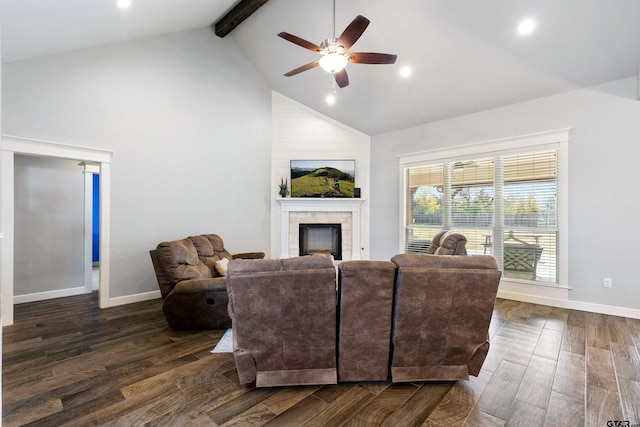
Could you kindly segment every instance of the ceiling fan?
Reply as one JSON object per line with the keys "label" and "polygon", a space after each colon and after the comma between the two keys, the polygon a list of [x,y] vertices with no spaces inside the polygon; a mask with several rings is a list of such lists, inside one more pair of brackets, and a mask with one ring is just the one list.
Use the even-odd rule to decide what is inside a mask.
{"label": "ceiling fan", "polygon": [[333,75],[338,86],[342,88],[350,84],[346,68],[348,63],[373,64],[394,64],[398,55],[381,53],[363,52],[349,52],[350,48],[361,36],[370,22],[366,17],[359,15],[350,23],[339,37],[335,38],[335,0],[333,4],[333,37],[325,40],[318,45],[286,32],[280,32],[277,36],[323,56],[320,59],[304,65],[283,75],[289,77],[319,66]]}

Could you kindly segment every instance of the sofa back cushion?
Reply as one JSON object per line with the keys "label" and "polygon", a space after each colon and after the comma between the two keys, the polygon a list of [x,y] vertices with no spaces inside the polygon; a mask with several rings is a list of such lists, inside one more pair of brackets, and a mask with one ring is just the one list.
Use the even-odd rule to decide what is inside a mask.
{"label": "sofa back cushion", "polygon": [[435,235],[428,249],[428,254],[443,255],[466,255],[466,244],[467,240],[465,236],[459,232],[443,230]]}
{"label": "sofa back cushion", "polygon": [[187,239],[178,240],[157,244],[156,253],[159,261],[171,281],[175,284],[183,280],[209,278],[213,277],[210,269],[199,259],[197,249],[188,237]]}
{"label": "sofa back cushion", "polygon": [[197,256],[204,265],[206,265],[211,273],[212,277],[217,277],[222,275],[215,267],[215,263],[223,258],[230,260],[234,257],[224,248],[223,241],[217,234],[206,234],[205,235],[191,236],[186,238],[191,241],[197,252]]}
{"label": "sofa back cushion", "polygon": [[386,381],[388,377],[392,318],[393,296],[396,269],[394,264],[389,261],[354,260],[342,262],[339,266],[338,304],[339,308],[338,343],[338,381]]}
{"label": "sofa back cushion", "polygon": [[331,259],[320,255],[277,260],[233,260],[228,264],[227,285],[229,300],[229,314],[232,320],[234,340],[234,356],[240,382],[244,384],[255,381],[258,387],[313,384],[333,384],[337,382],[336,361],[336,272]]}
{"label": "sofa back cushion", "polygon": [[467,379],[469,374],[477,375],[488,349],[487,336],[501,274],[493,256],[450,256],[403,254],[391,259],[398,266],[395,294],[393,342],[394,348],[391,371],[393,382]]}

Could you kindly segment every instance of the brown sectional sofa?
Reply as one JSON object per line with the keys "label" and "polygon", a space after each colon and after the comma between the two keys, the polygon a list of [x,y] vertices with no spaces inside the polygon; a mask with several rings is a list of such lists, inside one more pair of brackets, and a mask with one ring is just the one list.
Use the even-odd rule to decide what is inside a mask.
{"label": "brown sectional sofa", "polygon": [[469,375],[478,375],[489,348],[488,331],[500,278],[495,259],[490,256],[458,256],[402,254],[389,261],[346,261],[338,265],[338,281],[331,259],[320,255],[278,260],[235,260],[229,263],[228,275],[229,307],[234,333],[234,355],[240,380],[244,385],[255,381],[257,386],[324,384],[351,381],[386,381],[390,375],[393,382],[468,379]]}
{"label": "brown sectional sofa", "polygon": [[218,270],[224,272],[224,264],[219,261],[241,258],[256,259],[265,257],[263,252],[242,253],[233,255],[225,249],[221,238],[215,234],[192,236],[179,240],[159,243],[150,253],[163,300],[163,311],[170,326],[177,329],[215,329],[231,327],[231,321],[227,312],[228,298],[226,286],[226,278]]}

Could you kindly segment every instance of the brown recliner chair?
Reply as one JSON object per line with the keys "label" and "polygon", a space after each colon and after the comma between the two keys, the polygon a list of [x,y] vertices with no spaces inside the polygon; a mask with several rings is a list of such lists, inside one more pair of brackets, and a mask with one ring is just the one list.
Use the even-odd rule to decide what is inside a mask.
{"label": "brown recliner chair", "polygon": [[231,255],[224,247],[222,239],[215,233],[205,235],[193,236],[180,240],[159,243],[150,253],[163,300],[163,311],[170,326],[177,329],[217,329],[231,327],[231,322],[227,310],[228,298],[226,284],[227,279],[224,275],[226,267],[225,260],[231,260],[235,258],[264,258],[264,252],[255,252]]}
{"label": "brown recliner chair", "polygon": [[257,387],[294,385],[337,384],[336,363],[336,272],[331,258],[321,255],[313,255],[279,260],[233,260],[228,267],[229,314],[232,320],[234,347],[234,357],[240,383],[245,384],[255,382]]}
{"label": "brown recliner chair", "polygon": [[340,382],[353,381],[384,381],[388,380],[394,285],[396,270],[395,264],[389,261],[377,261],[359,260],[342,262],[339,266],[338,304],[339,308],[338,332],[338,378]]}
{"label": "brown recliner chair", "polygon": [[391,367],[392,382],[468,379],[469,375],[478,375],[486,357],[489,347],[488,332],[501,274],[493,256],[448,256],[409,254],[401,254],[392,258],[398,269],[396,283],[394,309],[394,327],[392,337],[393,351]]}
{"label": "brown recliner chair", "polygon": [[450,230],[442,230],[434,236],[430,245],[427,251],[428,254],[443,255],[467,255],[466,246],[467,239],[463,234]]}

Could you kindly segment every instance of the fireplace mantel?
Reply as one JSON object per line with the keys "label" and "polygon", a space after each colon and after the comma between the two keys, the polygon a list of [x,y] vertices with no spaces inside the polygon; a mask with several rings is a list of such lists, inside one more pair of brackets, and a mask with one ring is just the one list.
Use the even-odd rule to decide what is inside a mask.
{"label": "fireplace mantel", "polygon": [[289,243],[290,223],[289,212],[351,212],[352,231],[351,235],[352,247],[352,254],[351,259],[356,260],[361,259],[360,222],[360,212],[361,206],[365,199],[357,198],[277,198],[281,213],[280,217],[281,221],[280,234],[281,235],[280,246],[281,251],[280,258],[287,258],[298,255],[289,254]]}

